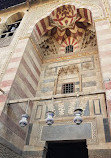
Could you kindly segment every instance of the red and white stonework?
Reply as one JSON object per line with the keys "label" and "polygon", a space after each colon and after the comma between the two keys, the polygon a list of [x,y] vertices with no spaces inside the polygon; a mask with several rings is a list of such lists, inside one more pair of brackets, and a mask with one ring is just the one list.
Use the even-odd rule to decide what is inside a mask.
{"label": "red and white stonework", "polygon": [[[34,2],[29,3],[5,10],[0,12],[0,32],[2,34],[10,17],[12,24],[16,20],[20,20],[21,14],[23,17],[19,26],[14,33],[9,45],[5,47],[2,47],[0,42],[0,88],[6,93],[0,92],[0,152],[3,153],[1,158],[8,158],[3,150],[6,151],[14,157],[19,158],[37,158],[45,156],[44,147],[48,137],[43,135],[45,126],[47,128],[45,121],[47,111],[54,110],[55,112],[55,120],[54,127],[59,126],[63,127],[73,125],[73,112],[76,107],[77,97],[78,92],[80,96],[80,105],[83,110],[83,127],[90,125],[91,136],[88,139],[84,132],[84,138],[86,140],[89,158],[111,158],[111,91],[111,20],[110,1],[101,0],[103,1],[97,0],[92,1],[88,0],[80,1],[67,0],[63,1],[48,1]],[[26,110],[29,113],[28,126],[24,128],[19,127],[19,122],[22,114],[26,113]],[[65,94],[63,92],[63,85],[73,83],[73,92]],[[73,46],[73,52],[66,53],[66,47],[70,45]],[[56,137],[59,137],[59,132],[55,133]],[[15,101],[12,105],[7,103]],[[29,101],[29,106],[27,110],[28,99]],[[64,133],[64,138],[68,138],[67,137]]]}

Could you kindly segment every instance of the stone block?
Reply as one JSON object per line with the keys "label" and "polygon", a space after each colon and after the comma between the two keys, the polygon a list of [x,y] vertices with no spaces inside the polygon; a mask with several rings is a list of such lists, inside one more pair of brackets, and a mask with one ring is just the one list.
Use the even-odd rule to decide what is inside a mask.
{"label": "stone block", "polygon": [[44,141],[55,141],[60,140],[58,141],[63,140],[74,140],[87,139],[91,139],[92,135],[91,137],[92,133],[91,135],[91,125],[90,123],[86,123],[84,124],[77,126],[79,125],[64,125],[48,126],[44,126],[42,132],[41,140]]}
{"label": "stone block", "polygon": [[82,85],[83,89],[85,87],[89,87],[96,86],[96,81],[92,81],[88,82],[83,82]]}

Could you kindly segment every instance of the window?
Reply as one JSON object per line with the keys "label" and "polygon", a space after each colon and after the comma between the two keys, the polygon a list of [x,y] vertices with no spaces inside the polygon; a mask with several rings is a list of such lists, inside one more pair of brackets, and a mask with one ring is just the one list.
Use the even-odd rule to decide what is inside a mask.
{"label": "window", "polygon": [[10,37],[8,36],[13,36],[13,35],[15,31],[19,25],[21,21],[21,19],[17,21],[12,24],[11,24],[7,26],[7,30],[3,31],[2,35],[1,33],[1,38]]}
{"label": "window", "polygon": [[73,45],[70,45],[66,47],[66,53],[74,52],[73,51]]}
{"label": "window", "polygon": [[74,83],[65,83],[67,84],[63,84],[62,87],[62,93],[64,94],[69,93],[73,93],[75,91],[74,88]]}
{"label": "window", "polygon": [[24,15],[24,13],[23,12],[20,12],[16,13],[12,15],[8,18],[6,22],[3,26],[6,26],[1,29],[3,29],[1,34],[0,35],[0,48],[4,47],[9,46],[13,38],[16,31],[19,26]]}

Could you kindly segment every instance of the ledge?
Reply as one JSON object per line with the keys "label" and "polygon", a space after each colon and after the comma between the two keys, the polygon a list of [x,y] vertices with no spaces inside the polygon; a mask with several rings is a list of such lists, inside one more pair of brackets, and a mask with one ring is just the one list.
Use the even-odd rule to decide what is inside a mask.
{"label": "ledge", "polygon": [[46,100],[59,99],[64,98],[75,97],[76,99],[78,93],[80,98],[80,96],[82,96],[95,95],[100,94],[104,94],[105,96],[105,91],[103,90],[99,90],[101,91],[87,92],[81,92],[77,93],[63,94],[49,95],[51,96],[40,97],[26,98],[22,99],[10,100],[8,101],[8,105],[18,103],[27,102],[28,100],[31,101],[42,101]]}

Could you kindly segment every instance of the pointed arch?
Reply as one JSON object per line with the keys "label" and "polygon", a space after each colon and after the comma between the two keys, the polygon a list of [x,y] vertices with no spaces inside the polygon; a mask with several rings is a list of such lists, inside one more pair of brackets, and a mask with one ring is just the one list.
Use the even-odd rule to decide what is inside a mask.
{"label": "pointed arch", "polygon": [[9,25],[13,24],[13,23],[22,19],[24,15],[24,12],[18,12],[12,15],[7,19],[6,24]]}

